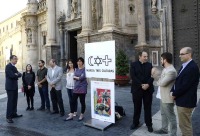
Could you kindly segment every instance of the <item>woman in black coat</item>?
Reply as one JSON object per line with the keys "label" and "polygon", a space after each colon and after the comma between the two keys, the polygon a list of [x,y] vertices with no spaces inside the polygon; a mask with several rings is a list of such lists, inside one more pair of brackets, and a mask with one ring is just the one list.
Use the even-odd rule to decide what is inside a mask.
{"label": "woman in black coat", "polygon": [[[32,67],[29,63],[26,67],[26,72],[23,72],[22,79],[23,83],[24,91],[25,94],[27,99],[27,103],[28,107],[27,106],[26,110],[34,110],[34,99],[33,99],[35,91],[35,73],[32,71]],[[31,102],[31,106],[30,108],[30,104]]]}

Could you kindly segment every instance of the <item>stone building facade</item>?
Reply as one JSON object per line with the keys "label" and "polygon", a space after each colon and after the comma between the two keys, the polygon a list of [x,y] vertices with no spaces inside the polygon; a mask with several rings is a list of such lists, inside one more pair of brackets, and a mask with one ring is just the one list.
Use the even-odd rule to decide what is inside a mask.
{"label": "stone building facade", "polygon": [[[38,0],[28,0],[26,8],[10,18],[0,23],[0,67],[3,68],[8,60],[8,57],[11,53],[20,56],[18,67],[23,70],[28,63],[32,64],[34,69],[37,69],[37,61],[42,59],[48,62],[50,58],[55,58],[62,67],[65,63],[66,59],[70,58],[76,60],[78,56],[84,57],[84,44],[91,42],[98,42],[110,40],[115,40],[116,44],[116,50],[122,49],[126,52],[131,62],[137,59],[136,53],[141,50],[146,50],[149,54],[149,59],[153,64],[155,66],[160,66],[160,61],[159,57],[162,52],[168,51],[173,53],[176,67],[180,66],[179,55],[179,50],[184,46],[190,46],[195,49],[195,55],[194,59],[199,63],[199,52],[200,34],[198,21],[200,17],[198,13],[200,10],[198,5],[200,4],[198,0],[191,2],[187,0],[178,0],[174,1],[170,0]],[[7,32],[7,26],[9,26],[14,22],[18,22],[13,24],[13,29]]]}

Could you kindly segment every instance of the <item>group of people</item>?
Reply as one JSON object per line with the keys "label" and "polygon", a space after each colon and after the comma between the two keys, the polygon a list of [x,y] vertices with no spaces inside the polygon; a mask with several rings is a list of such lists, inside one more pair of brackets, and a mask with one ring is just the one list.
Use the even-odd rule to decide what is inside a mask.
{"label": "group of people", "polygon": [[[45,111],[45,109],[48,113],[55,114],[60,114],[61,117],[65,115],[64,106],[62,96],[62,85],[63,69],[57,65],[55,59],[51,59],[49,62],[49,68],[47,69],[43,60],[39,60],[38,64],[39,68],[36,74],[34,72],[31,65],[29,63],[26,67],[26,71],[21,74],[15,66],[18,60],[17,56],[11,54],[10,59],[10,63],[6,65],[5,71],[6,79],[5,88],[8,96],[7,107],[6,118],[8,123],[13,123],[13,118],[23,117],[17,113],[17,109],[18,89],[18,80],[21,76],[22,78],[24,94],[25,96],[26,94],[27,106],[26,110],[34,110],[34,102],[35,86],[35,82],[37,83],[38,89],[40,95],[41,101],[41,106],[37,110],[41,111]],[[84,113],[86,108],[85,99],[87,92],[87,82],[85,72],[84,64],[84,60],[81,56],[77,61],[78,68],[75,68],[75,64],[72,60],[68,60],[66,64],[67,65],[66,78],[67,83],[66,84],[66,88],[68,93],[71,112],[69,114],[64,120],[65,121],[73,120],[73,116],[77,116],[77,106],[78,104],[77,99],[80,98],[81,108],[81,113],[79,117],[78,121],[82,121],[84,118]],[[53,111],[50,110],[49,89],[50,87],[50,95],[52,103],[52,107]]]}
{"label": "group of people", "polygon": [[149,132],[153,132],[151,108],[152,104],[152,95],[154,91],[153,84],[154,79],[157,83],[158,87],[158,92],[157,96],[160,100],[160,105],[162,124],[159,130],[154,131],[154,133],[159,134],[168,134],[168,124],[169,126],[169,136],[177,136],[177,125],[176,116],[174,110],[174,104],[176,105],[180,130],[181,130],[183,136],[192,136],[193,134],[191,116],[192,118],[192,112],[196,106],[197,102],[197,92],[199,81],[199,69],[197,65],[192,58],[193,54],[192,48],[188,47],[185,47],[180,50],[179,58],[183,63],[179,71],[177,72],[172,64],[173,58],[172,54],[168,52],[161,53],[161,63],[164,69],[162,71],[160,76],[157,77],[158,69],[152,67],[151,63],[147,62],[148,58],[148,54],[144,51],[139,53],[139,60],[131,64],[131,70],[130,72],[132,80],[131,92],[134,105],[134,109],[133,122],[130,128],[131,130],[139,127],[140,125],[139,121],[141,112],[142,102],[144,107],[144,117],[147,128]]}
{"label": "group of people", "polygon": [[[158,134],[168,134],[168,124],[171,131],[169,131],[170,136],[177,136],[177,125],[176,116],[174,110],[174,104],[176,104],[179,122],[179,126],[183,135],[184,136],[192,136],[192,125],[191,120],[192,112],[197,102],[197,89],[199,81],[199,68],[192,58],[193,52],[190,47],[185,47],[180,50],[180,59],[183,63],[181,68],[177,73],[172,63],[173,59],[172,54],[168,52],[162,53],[161,58],[161,63],[164,68],[159,79],[156,75],[157,69],[152,67],[152,64],[148,62],[148,56],[147,52],[143,51],[139,53],[139,59],[131,64],[130,75],[132,79],[131,92],[134,105],[134,109],[133,122],[130,129],[137,129],[140,125],[140,118],[142,103],[144,107],[144,119],[149,132],[153,132],[152,121],[152,113],[151,113],[153,94],[154,90],[153,81],[157,81],[160,103],[162,123],[162,127],[154,132]],[[6,118],[8,123],[13,123],[13,118],[21,117],[23,116],[17,114],[18,85],[17,80],[22,76],[24,91],[27,98],[27,102],[28,106],[25,110],[34,110],[34,104],[35,82],[37,82],[39,92],[41,99],[41,106],[38,110],[44,111],[46,105],[46,111],[54,114],[59,114],[63,117],[65,113],[62,96],[62,81],[63,72],[62,68],[56,65],[55,59],[50,59],[49,64],[50,68],[46,69],[43,59],[38,62],[39,69],[35,75],[30,64],[26,65],[26,71],[21,74],[14,65],[17,63],[17,56],[13,55],[10,58],[10,63],[6,65],[5,74],[6,72],[6,85],[5,85],[8,98]],[[87,84],[84,65],[84,59],[80,57],[77,61],[78,68],[75,68],[75,63],[71,60],[67,60],[66,81],[66,88],[69,96],[70,112],[64,120],[65,121],[73,120],[73,116],[77,116],[77,105],[78,107],[77,99],[80,98],[81,108],[81,113],[78,120],[82,121],[84,117],[84,113],[86,108],[85,99],[87,92]],[[53,110],[52,113],[50,110],[50,103],[48,91],[49,86]]]}

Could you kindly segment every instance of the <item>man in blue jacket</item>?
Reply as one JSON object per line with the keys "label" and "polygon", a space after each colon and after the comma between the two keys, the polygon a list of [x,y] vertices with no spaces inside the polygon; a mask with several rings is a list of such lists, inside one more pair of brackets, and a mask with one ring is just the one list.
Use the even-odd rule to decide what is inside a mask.
{"label": "man in blue jacket", "polygon": [[5,85],[5,89],[7,93],[8,100],[7,101],[7,110],[6,114],[7,122],[9,123],[13,123],[12,117],[13,118],[22,117],[22,115],[18,115],[17,112],[17,108],[18,92],[18,78],[20,78],[22,76],[21,73],[20,74],[15,66],[18,60],[17,56],[13,55],[11,55],[10,58],[10,63],[6,65],[5,72],[6,80]]}
{"label": "man in blue jacket", "polygon": [[171,90],[171,94],[174,99],[176,103],[178,115],[179,122],[179,126],[182,132],[183,136],[192,136],[192,125],[191,118],[194,107],[196,107],[197,99],[197,89],[199,81],[199,69],[197,65],[192,58],[193,53],[191,48],[189,47],[185,47],[180,50],[180,58],[183,63],[181,68],[178,73],[175,83]]}

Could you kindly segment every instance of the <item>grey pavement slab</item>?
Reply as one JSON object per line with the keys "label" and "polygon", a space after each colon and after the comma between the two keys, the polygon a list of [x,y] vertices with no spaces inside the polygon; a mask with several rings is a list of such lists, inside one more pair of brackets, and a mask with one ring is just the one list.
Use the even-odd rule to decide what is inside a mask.
{"label": "grey pavement slab", "polygon": [[[0,94],[0,136],[41,136],[45,135],[52,136],[81,136],[85,135],[90,136],[105,136],[103,135],[128,136],[132,135],[135,136],[140,136],[141,134],[144,136],[148,135],[152,135],[152,133],[147,133],[145,124],[143,125],[135,131],[129,129],[132,122],[132,118],[134,109],[132,100],[132,96],[130,92],[130,86],[121,87],[115,86],[115,99],[118,104],[124,107],[126,111],[126,116],[122,120],[118,121],[105,131],[101,131],[93,128],[88,127],[83,125],[83,122],[78,122],[78,117],[75,117],[73,121],[65,122],[63,121],[64,117],[60,117],[59,115],[52,115],[48,113],[35,110],[33,111],[25,111],[27,106],[25,97],[24,97],[23,93],[19,92],[18,105],[18,113],[23,114],[23,118],[15,119],[13,124],[8,124],[5,119],[6,105],[7,99],[5,93],[4,96]],[[152,110],[153,120],[153,126],[155,130],[160,127],[161,122],[160,121],[159,104],[159,100],[155,96],[156,92],[154,92],[153,99]],[[200,101],[198,105],[193,114],[193,122],[194,136],[200,136],[200,119],[199,121],[200,113]],[[88,93],[86,97],[86,104],[85,121],[91,119],[91,104],[90,91],[88,87]],[[64,86],[63,89],[63,96],[65,111],[67,115],[70,112],[67,92]],[[37,89],[34,99],[35,109],[40,108],[40,99],[39,94]],[[142,111],[140,122],[142,125],[144,122],[144,115]],[[80,102],[78,107],[78,113],[80,113]],[[65,80],[63,77],[63,84],[65,84]]]}
{"label": "grey pavement slab", "polygon": [[[193,130],[194,136],[198,136],[200,135],[200,131],[198,130],[200,125],[199,117],[200,113],[200,100],[199,102],[200,96],[200,89],[198,89],[197,98],[198,96],[197,100],[198,98],[198,104],[196,108],[194,109],[193,114],[192,120],[193,126]],[[147,127],[144,125],[142,125],[142,126],[132,133],[131,136],[158,136],[158,134],[150,133],[147,131]],[[160,111],[158,112],[152,117],[153,125],[154,130],[157,130],[161,128],[161,115]],[[181,132],[179,127],[178,126],[179,125],[178,122],[178,117],[176,107],[175,105],[174,110],[177,118],[177,136],[181,136]],[[165,136],[164,134],[163,136]]]}
{"label": "grey pavement slab", "polygon": [[[2,128],[6,128],[10,127],[19,128],[19,131],[23,130],[26,131],[30,131],[30,136],[34,135],[33,132],[40,134],[52,136],[81,136],[85,135],[90,136],[101,136],[108,135],[123,136],[127,136],[132,135],[133,131],[129,129],[132,122],[133,111],[133,107],[132,98],[130,91],[130,86],[120,87],[116,86],[115,95],[116,102],[124,107],[126,111],[126,116],[122,120],[118,121],[106,130],[102,132],[102,131],[92,128],[83,125],[83,122],[78,122],[78,117],[75,117],[73,121],[65,122],[63,121],[64,117],[60,117],[59,115],[52,115],[48,113],[35,110],[33,111],[25,111],[27,106],[25,97],[24,97],[23,93],[19,93],[18,106],[18,113],[23,114],[23,118],[14,119],[14,124],[8,124],[5,119],[6,106],[7,98],[0,99],[0,123]],[[86,97],[86,104],[85,121],[91,118],[90,95],[90,91],[88,89],[88,93]],[[65,88],[63,88],[63,97],[66,114],[70,112],[68,100],[67,92]],[[159,101],[155,97],[155,93],[154,98],[152,110],[154,115],[159,109],[159,104],[158,106]],[[36,89],[35,100],[35,109],[40,107],[40,99],[38,91]],[[7,136],[6,130],[0,132],[0,136]],[[141,118],[141,123],[144,123],[143,112]],[[78,107],[78,113],[80,113],[80,103]]]}

